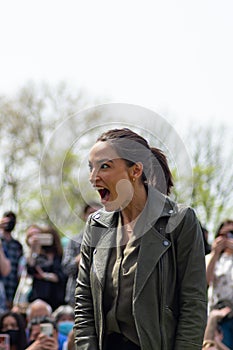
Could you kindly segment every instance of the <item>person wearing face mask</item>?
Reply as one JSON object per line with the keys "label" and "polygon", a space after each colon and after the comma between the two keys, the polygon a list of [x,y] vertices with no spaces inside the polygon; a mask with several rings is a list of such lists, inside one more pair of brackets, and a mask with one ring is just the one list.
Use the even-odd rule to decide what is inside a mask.
{"label": "person wearing face mask", "polygon": [[5,277],[3,279],[6,295],[7,309],[11,309],[13,304],[13,299],[19,282],[18,273],[18,267],[19,261],[23,253],[23,248],[21,243],[17,240],[13,238],[12,233],[16,224],[16,215],[13,211],[8,211],[3,214],[3,216],[0,220],[0,227],[2,231],[2,244],[4,251],[6,251],[8,259],[10,260],[11,266],[11,272]]}
{"label": "person wearing face mask", "polygon": [[24,350],[26,346],[26,342],[25,323],[22,316],[19,314],[9,311],[1,315],[0,320],[0,333],[3,334],[8,334],[10,339],[10,350]]}
{"label": "person wearing face mask", "polygon": [[74,324],[74,312],[73,308],[69,305],[62,305],[56,309],[53,313],[52,316],[54,317],[59,333],[64,334],[62,335],[68,336],[68,335],[73,328]]}
{"label": "person wearing face mask", "polygon": [[62,350],[69,350],[71,346],[73,349],[74,347],[74,340],[73,336],[74,336],[73,330],[74,322],[74,308],[69,305],[62,305],[56,309],[52,315],[56,322],[57,327],[60,335],[64,337],[66,337],[66,341],[64,342],[62,346]]}

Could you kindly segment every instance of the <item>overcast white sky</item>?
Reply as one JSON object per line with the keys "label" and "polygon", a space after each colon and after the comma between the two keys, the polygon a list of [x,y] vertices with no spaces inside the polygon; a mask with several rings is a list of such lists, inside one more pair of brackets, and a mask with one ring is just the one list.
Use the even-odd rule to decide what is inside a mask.
{"label": "overcast white sky", "polygon": [[73,85],[86,90],[90,95],[104,100],[137,104],[160,113],[166,118],[182,121],[193,120],[201,124],[216,121],[230,124],[233,112],[233,0],[142,0],[96,0],[92,1],[74,0],[33,0],[1,1],[0,16],[0,94],[7,94],[15,91],[29,80],[55,83],[64,80]]}

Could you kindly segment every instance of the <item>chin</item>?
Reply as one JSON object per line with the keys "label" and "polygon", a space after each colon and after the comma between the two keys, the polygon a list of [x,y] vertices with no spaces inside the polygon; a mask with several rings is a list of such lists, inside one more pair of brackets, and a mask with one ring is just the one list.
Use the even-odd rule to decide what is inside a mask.
{"label": "chin", "polygon": [[108,202],[103,204],[104,206],[105,211],[110,212],[116,211],[120,211],[119,207],[120,206],[115,204],[117,203],[112,202]]}
{"label": "chin", "polygon": [[116,208],[113,206],[109,205],[105,205],[104,208],[106,212],[111,212],[116,211]]}

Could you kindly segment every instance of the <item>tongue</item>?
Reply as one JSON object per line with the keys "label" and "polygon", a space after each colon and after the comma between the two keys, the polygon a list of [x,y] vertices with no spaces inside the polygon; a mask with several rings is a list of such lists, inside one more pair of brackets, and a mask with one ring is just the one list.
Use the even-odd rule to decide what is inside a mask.
{"label": "tongue", "polygon": [[109,198],[110,192],[106,189],[102,189],[99,191],[101,198],[102,199],[103,199],[107,201]]}

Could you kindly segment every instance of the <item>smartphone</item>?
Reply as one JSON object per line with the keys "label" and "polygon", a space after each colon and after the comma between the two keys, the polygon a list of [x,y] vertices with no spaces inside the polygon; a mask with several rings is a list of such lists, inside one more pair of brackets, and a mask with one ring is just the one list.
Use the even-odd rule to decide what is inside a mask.
{"label": "smartphone", "polygon": [[50,233],[38,233],[37,236],[39,240],[41,246],[51,246],[53,243],[53,235]]}
{"label": "smartphone", "polygon": [[232,239],[233,237],[233,232],[231,231],[227,233],[226,236],[228,238]]}
{"label": "smartphone", "polygon": [[10,338],[9,334],[0,334],[0,350],[10,350]]}
{"label": "smartphone", "polygon": [[53,325],[50,323],[44,323],[40,324],[40,332],[50,337],[54,336],[53,335]]}

